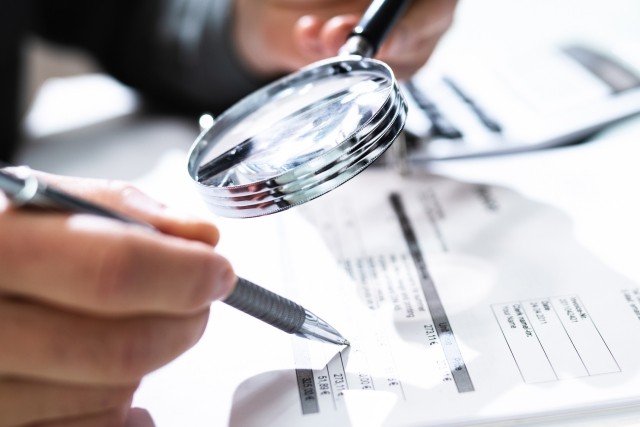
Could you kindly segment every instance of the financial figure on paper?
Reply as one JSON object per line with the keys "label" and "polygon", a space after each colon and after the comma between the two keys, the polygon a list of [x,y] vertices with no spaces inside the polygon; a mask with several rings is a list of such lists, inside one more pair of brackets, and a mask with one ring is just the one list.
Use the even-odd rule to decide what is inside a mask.
{"label": "financial figure on paper", "polygon": [[[0,343],[0,426],[145,426],[154,424],[146,411],[129,409],[133,393],[143,376],[170,361],[196,343],[207,325],[209,303],[230,293],[237,279],[229,262],[214,251],[220,233],[214,225],[198,219],[178,215],[126,184],[39,174],[40,178],[78,195],[155,226],[162,233],[151,233],[134,226],[92,216],[17,209],[0,192]],[[0,83],[3,95],[0,101],[0,161],[14,161],[18,148],[22,87],[25,83],[23,43],[31,36],[79,49],[94,57],[104,70],[139,91],[150,103],[182,113],[220,112],[244,95],[276,77],[318,59],[334,55],[369,1],[297,0],[148,0],[134,1],[24,0],[6,3],[0,16]],[[425,63],[439,38],[451,23],[455,0],[416,0],[378,56],[394,67],[398,77],[408,77]]]}

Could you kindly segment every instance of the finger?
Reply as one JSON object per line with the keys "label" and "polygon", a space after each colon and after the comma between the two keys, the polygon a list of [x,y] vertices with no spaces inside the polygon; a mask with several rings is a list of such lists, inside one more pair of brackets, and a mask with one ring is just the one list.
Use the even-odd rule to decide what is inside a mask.
{"label": "finger", "polygon": [[[422,42],[420,46],[413,50],[413,55],[396,56],[392,60],[384,61],[393,69],[395,77],[400,80],[406,80],[410,78],[415,74],[417,70],[421,68],[431,55],[437,46],[438,40],[433,39]],[[382,57],[381,60],[385,60]]]}
{"label": "finger", "polygon": [[423,42],[428,41],[432,43],[438,40],[451,25],[457,0],[423,0],[421,1],[414,1],[404,15],[396,25],[379,51],[379,58],[393,62],[395,57],[401,57],[411,53]]}
{"label": "finger", "polygon": [[[424,0],[412,2],[409,8],[388,34],[385,43],[380,48],[380,52],[384,52],[387,57],[397,55],[405,54],[408,48],[415,48],[418,42],[433,38],[438,39],[451,24],[456,2],[455,0]],[[327,19],[319,35],[324,53],[333,55],[342,47],[355,26],[359,23],[362,14],[345,13],[336,15]],[[320,18],[316,17],[316,26],[321,22]]]}
{"label": "finger", "polygon": [[4,231],[0,245],[0,292],[28,297],[86,312],[112,314],[151,312],[164,313],[181,313],[197,311],[230,292],[236,279],[229,262],[212,250],[211,246],[197,242],[151,232],[122,223],[89,215],[68,215],[25,211],[0,213],[0,228]]}
{"label": "finger", "polygon": [[108,411],[101,413],[92,414],[71,418],[39,423],[29,425],[29,427],[108,427],[121,426],[125,421],[127,411],[127,407]]}
{"label": "finger", "polygon": [[0,375],[24,377],[83,384],[130,384],[138,382],[144,375],[167,363],[194,345],[203,333],[208,317],[208,310],[190,316],[172,317],[148,316],[136,318],[110,319],[88,317],[61,311],[24,301],[9,300],[0,298],[0,342],[12,344],[0,351]]}
{"label": "finger", "polygon": [[354,27],[357,23],[359,19],[358,15],[349,14],[336,16],[328,20],[323,27],[320,36],[324,56],[335,56],[347,40]]}
{"label": "finger", "polygon": [[151,198],[132,185],[124,182],[93,179],[82,179],[60,176],[39,172],[35,172],[38,177],[62,190],[91,201],[125,215],[151,224],[163,233],[198,241],[212,245],[216,245],[219,239],[219,231],[215,225],[207,221],[180,213]]}
{"label": "finger", "polygon": [[[400,79],[406,79],[410,77],[420,68],[424,65],[434,50],[439,38],[420,34],[409,37],[405,34],[405,27],[394,32],[391,42],[382,47],[377,58],[387,63],[393,70],[396,77]],[[329,50],[333,49],[338,50],[346,40],[357,20],[357,16],[353,15],[349,16],[345,15],[331,19],[323,26],[320,37],[325,50],[324,55],[331,54]]]}
{"label": "finger", "polygon": [[155,424],[149,412],[144,409],[140,408],[132,408],[129,412],[125,423],[125,427],[154,427]]}
{"label": "finger", "polygon": [[299,55],[299,62],[295,67],[300,67],[311,62],[321,59],[324,54],[324,48],[320,40],[320,33],[323,27],[324,22],[316,16],[306,15],[299,19],[294,26],[293,31],[293,39]]}
{"label": "finger", "polygon": [[0,427],[23,425],[45,420],[52,421],[87,414],[101,413],[128,406],[136,387],[135,385],[115,387],[93,387],[44,382],[37,382],[30,380],[5,378],[0,380]]}
{"label": "finger", "polygon": [[[396,25],[392,29],[385,42],[380,46],[376,57],[390,65],[399,78],[408,78],[426,63],[442,35],[451,24],[456,0],[425,0],[414,2]],[[335,55],[344,44],[354,27],[359,21],[361,15],[351,14],[342,14],[327,20],[318,34],[321,47],[315,49],[321,51],[323,56]]]}

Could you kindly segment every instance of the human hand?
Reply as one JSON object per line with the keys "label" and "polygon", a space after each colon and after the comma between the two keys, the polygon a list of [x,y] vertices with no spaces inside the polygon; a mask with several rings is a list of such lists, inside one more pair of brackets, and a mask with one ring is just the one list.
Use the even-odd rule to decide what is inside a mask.
{"label": "human hand", "polygon": [[[317,60],[335,56],[369,4],[371,0],[236,0],[234,35],[240,56],[256,74],[267,77],[290,72]],[[376,56],[392,67],[398,79],[407,79],[424,65],[433,51],[438,41],[452,23],[456,0],[414,0],[404,15],[395,26]]]}
{"label": "human hand", "polygon": [[0,426],[19,426],[36,424],[40,426],[149,426],[153,422],[144,411],[130,409],[133,393],[144,375],[170,361],[189,348],[199,339],[207,323],[209,303],[230,293],[236,278],[228,261],[213,251],[220,235],[215,226],[203,221],[177,216],[130,186],[102,181],[65,178],[42,174],[41,178],[63,189],[155,226],[161,232],[152,232],[137,226],[90,215],[15,210],[0,191],[0,342],[4,343],[0,356]]}

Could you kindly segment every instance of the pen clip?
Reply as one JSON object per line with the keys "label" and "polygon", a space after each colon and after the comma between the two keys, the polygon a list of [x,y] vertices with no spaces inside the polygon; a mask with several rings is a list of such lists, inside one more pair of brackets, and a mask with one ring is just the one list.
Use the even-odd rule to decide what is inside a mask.
{"label": "pen clip", "polygon": [[39,187],[39,182],[28,167],[19,167],[20,174],[6,170],[8,166],[3,166],[0,170],[0,188],[11,200],[15,206],[20,207],[32,202],[37,195]]}
{"label": "pen clip", "polygon": [[30,202],[36,197],[38,190],[39,183],[37,179],[34,175],[30,173],[22,179],[23,181],[23,186],[18,192],[13,194],[12,198],[12,202],[17,206],[22,206]]}

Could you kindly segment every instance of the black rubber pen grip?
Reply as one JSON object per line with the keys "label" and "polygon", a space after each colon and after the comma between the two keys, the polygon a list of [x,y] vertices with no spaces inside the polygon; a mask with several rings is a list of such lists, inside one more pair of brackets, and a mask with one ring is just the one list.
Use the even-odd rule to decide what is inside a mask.
{"label": "black rubber pen grip", "polygon": [[223,302],[288,333],[295,333],[299,331],[305,320],[305,309],[301,306],[247,280],[239,277],[234,290]]}

